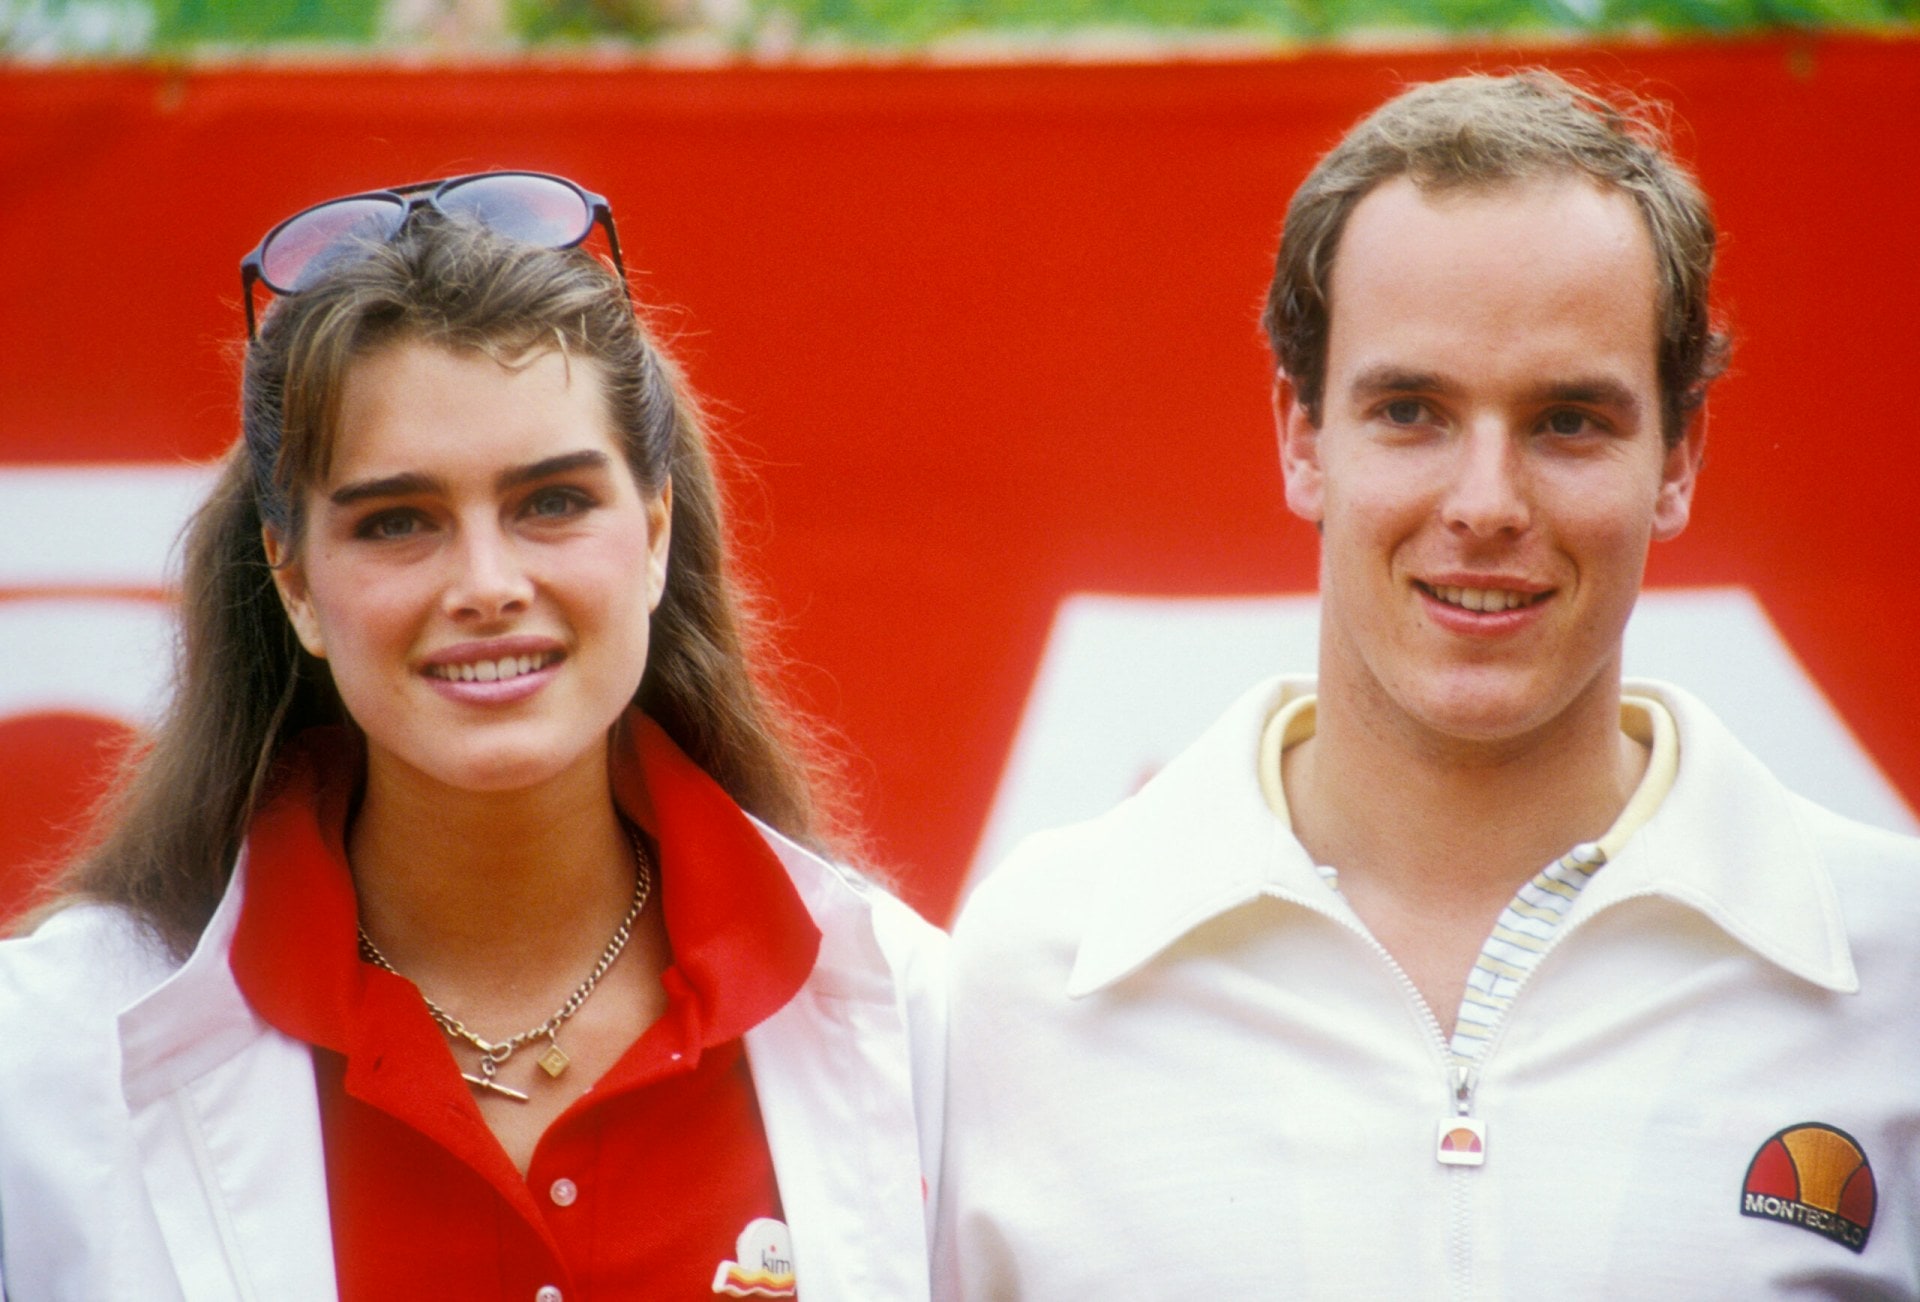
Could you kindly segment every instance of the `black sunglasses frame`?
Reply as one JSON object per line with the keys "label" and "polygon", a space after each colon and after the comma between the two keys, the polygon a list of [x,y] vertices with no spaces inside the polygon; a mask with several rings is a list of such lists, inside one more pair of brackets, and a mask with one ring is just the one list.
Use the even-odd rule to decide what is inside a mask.
{"label": "black sunglasses frame", "polygon": [[272,293],[283,296],[297,291],[279,289],[266,279],[263,266],[266,250],[283,231],[310,214],[337,204],[365,200],[389,201],[400,206],[400,218],[392,233],[397,236],[420,208],[429,207],[445,213],[438,200],[448,192],[474,182],[501,177],[526,177],[557,183],[579,196],[589,209],[589,222],[579,236],[565,243],[545,246],[558,249],[575,247],[585,242],[596,224],[603,228],[616,272],[624,284],[626,273],[609,201],[567,178],[548,173],[512,169],[468,174],[334,197],[301,209],[273,226],[241,261],[240,271],[249,342],[256,338],[255,283],[262,284]]}

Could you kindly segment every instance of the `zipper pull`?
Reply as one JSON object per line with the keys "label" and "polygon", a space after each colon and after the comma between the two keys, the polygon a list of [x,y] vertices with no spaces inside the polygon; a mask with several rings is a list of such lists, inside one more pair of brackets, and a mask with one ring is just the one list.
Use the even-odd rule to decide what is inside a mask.
{"label": "zipper pull", "polygon": [[1473,1090],[1476,1083],[1473,1064],[1457,1060],[1452,1065],[1452,1081],[1455,1112],[1453,1116],[1443,1118],[1439,1124],[1435,1155],[1438,1162],[1444,1165],[1477,1167],[1484,1164],[1487,1135],[1486,1125],[1471,1115]]}

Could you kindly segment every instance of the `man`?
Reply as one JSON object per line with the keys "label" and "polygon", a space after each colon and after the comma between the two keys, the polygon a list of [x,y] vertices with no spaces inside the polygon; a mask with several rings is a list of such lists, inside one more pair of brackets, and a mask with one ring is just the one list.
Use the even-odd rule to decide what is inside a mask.
{"label": "man", "polygon": [[941,1271],[949,1295],[970,1299],[1920,1296],[1920,843],[1853,824],[1786,792],[1694,698],[1666,685],[1622,682],[1621,643],[1651,545],[1684,529],[1702,456],[1704,391],[1725,360],[1706,308],[1715,234],[1705,200],[1644,117],[1545,74],[1461,78],[1409,90],[1360,124],[1309,176],[1290,207],[1266,319],[1279,363],[1275,402],[1287,502],[1322,532],[1320,676],[1263,683],[1129,801],[1094,822],[1031,838],[978,890],[957,925]]}

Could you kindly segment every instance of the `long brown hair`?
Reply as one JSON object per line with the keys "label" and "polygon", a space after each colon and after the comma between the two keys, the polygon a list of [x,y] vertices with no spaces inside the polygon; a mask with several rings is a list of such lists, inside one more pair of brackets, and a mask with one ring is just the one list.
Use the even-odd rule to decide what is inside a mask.
{"label": "long brown hair", "polygon": [[770,690],[761,624],[733,575],[706,424],[686,384],[635,311],[625,284],[586,252],[538,249],[421,211],[396,239],[359,249],[310,289],[275,302],[245,356],[241,439],[226,459],[216,487],[186,528],[175,689],[148,745],[133,756],[96,817],[96,839],[62,881],[66,896],[119,903],[148,925],[177,956],[191,950],[225,889],[233,862],[282,744],[307,726],[348,721],[324,664],[301,649],[276,595],[262,541],[263,524],[298,546],[305,489],[325,480],[339,395],[348,367],[377,348],[407,338],[514,360],[547,346],[599,364],[614,428],[639,486],[650,495],[671,482],[671,554],[664,596],[653,616],[649,659],[634,700],[745,809],[802,843],[822,846],[845,830],[816,792],[835,790],[813,776],[832,761]]}

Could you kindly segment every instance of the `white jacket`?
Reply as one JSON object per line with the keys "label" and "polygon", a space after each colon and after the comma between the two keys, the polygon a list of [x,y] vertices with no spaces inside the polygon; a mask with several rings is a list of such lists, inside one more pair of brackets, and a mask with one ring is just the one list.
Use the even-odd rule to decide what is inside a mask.
{"label": "white jacket", "polygon": [[[1627,686],[1664,702],[1679,725],[1679,774],[1661,806],[1582,892],[1488,1046],[1470,1102],[1486,1131],[1483,1167],[1440,1164],[1435,1148],[1454,1107],[1446,1039],[1406,978],[1266,805],[1255,770],[1262,726],[1275,708],[1312,684],[1297,679],[1259,686],[1132,798],[1096,820],[1032,837],[973,894],[954,929],[948,1123],[935,1294],[981,1302],[1221,1298],[1888,1299],[1920,1297],[1920,842],[1854,824],[1789,793],[1691,696],[1653,683]],[[1756,1186],[1755,1162],[1778,1134],[1841,1130],[1866,1152],[1879,1197],[1862,1253],[1782,1218],[1802,1214]],[[1802,1168],[1807,1189],[1859,1170]]]}
{"label": "white jacket", "polygon": [[[76,907],[56,915],[29,937],[0,944],[0,1289],[11,1302],[331,1302],[336,1292],[318,1101],[310,1049],[262,1022],[243,999],[227,961],[247,876],[244,858],[196,950],[177,968],[116,908]],[[805,1302],[919,1302],[928,1296],[927,1249],[932,1213],[926,1191],[937,1188],[944,1048],[944,935],[903,905],[763,827],[823,936],[817,964],[798,995],[744,1038]]]}

